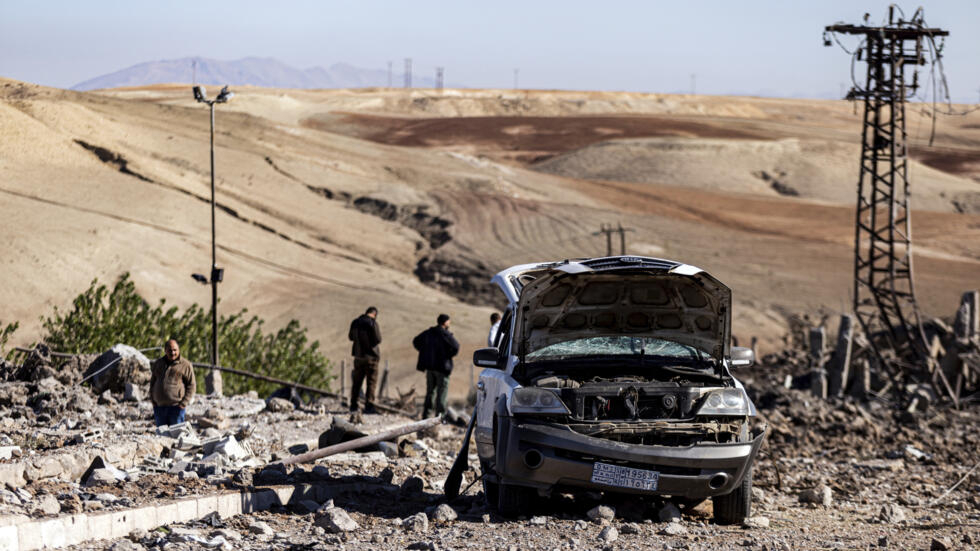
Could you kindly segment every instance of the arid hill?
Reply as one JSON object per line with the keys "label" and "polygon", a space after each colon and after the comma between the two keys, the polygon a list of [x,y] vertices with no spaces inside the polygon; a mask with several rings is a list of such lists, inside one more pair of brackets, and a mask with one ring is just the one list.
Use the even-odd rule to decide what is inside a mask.
{"label": "arid hill", "polygon": [[[743,341],[757,335],[765,351],[779,342],[786,314],[803,311],[834,313],[847,309],[852,286],[853,211],[861,114],[848,102],[587,92],[468,90],[285,90],[241,88],[231,102],[217,107],[218,264],[226,269],[221,310],[247,308],[277,327],[294,317],[304,322],[335,361],[348,356],[347,323],[369,305],[379,306],[384,355],[395,371],[395,387],[425,386],[414,370],[410,339],[444,311],[454,316],[454,330],[463,344],[452,392],[466,392],[471,352],[484,342],[490,312],[499,299],[486,283],[494,272],[514,263],[605,254],[605,240],[592,234],[605,222],[629,226],[627,252],[673,258],[703,267],[730,285],[736,294],[735,333]],[[181,306],[209,301],[209,292],[189,276],[207,271],[210,259],[208,108],[193,102],[188,85],[170,85],[80,93],[0,79],[0,237],[4,284],[0,288],[0,320],[23,323],[14,340],[25,343],[40,336],[38,316],[63,307],[94,278],[109,282],[128,270],[144,296]],[[909,107],[913,187],[916,285],[926,315],[950,315],[963,291],[980,285],[980,113],[938,119],[934,146],[927,146],[932,124],[927,105]]]}

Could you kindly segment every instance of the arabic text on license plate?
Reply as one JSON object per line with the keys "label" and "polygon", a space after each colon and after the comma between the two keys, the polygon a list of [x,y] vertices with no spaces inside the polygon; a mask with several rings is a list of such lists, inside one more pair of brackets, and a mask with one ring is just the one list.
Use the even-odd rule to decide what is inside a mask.
{"label": "arabic text on license plate", "polygon": [[598,462],[594,464],[591,480],[594,483],[633,489],[653,491],[657,489],[659,480],[659,472],[620,466]]}

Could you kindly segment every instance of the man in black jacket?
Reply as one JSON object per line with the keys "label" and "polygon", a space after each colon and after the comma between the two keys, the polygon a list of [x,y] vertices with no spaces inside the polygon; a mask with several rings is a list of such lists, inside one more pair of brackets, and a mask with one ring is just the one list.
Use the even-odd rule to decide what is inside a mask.
{"label": "man in black jacket", "polygon": [[437,325],[425,330],[413,339],[413,346],[419,351],[417,369],[426,372],[426,393],[422,418],[428,418],[433,411],[438,416],[445,413],[447,406],[449,379],[453,366],[452,357],[458,353],[459,344],[449,330],[450,318],[447,314],[440,314],[437,319]]}
{"label": "man in black jacket", "polygon": [[349,339],[353,342],[352,353],[354,357],[352,375],[352,385],[350,401],[350,411],[357,411],[362,382],[366,379],[365,413],[376,413],[374,402],[379,359],[380,355],[378,346],[381,341],[380,329],[376,321],[378,311],[376,307],[370,306],[364,314],[352,321],[349,332]]}

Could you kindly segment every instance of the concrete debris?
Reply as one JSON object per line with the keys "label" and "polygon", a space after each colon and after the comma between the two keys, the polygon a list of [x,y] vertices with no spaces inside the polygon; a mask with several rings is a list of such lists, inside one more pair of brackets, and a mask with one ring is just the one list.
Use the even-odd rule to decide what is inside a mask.
{"label": "concrete debris", "polygon": [[799,494],[799,499],[800,503],[804,503],[820,505],[824,507],[829,507],[833,504],[832,492],[831,488],[823,484],[817,486],[817,487],[805,490]]}
{"label": "concrete debris", "polygon": [[249,532],[259,539],[265,541],[272,539],[275,535],[275,531],[265,522],[250,519],[248,526]]}
{"label": "concrete debris", "polygon": [[423,513],[421,512],[416,514],[403,519],[402,518],[401,525],[403,529],[410,532],[425,533],[428,531],[428,517]]}
{"label": "concrete debris", "polygon": [[125,384],[124,391],[123,401],[134,402],[138,402],[142,401],[142,391],[140,387],[131,382],[127,381]]}
{"label": "concrete debris", "polygon": [[678,536],[688,534],[688,529],[684,525],[678,522],[670,522],[659,532],[663,535]]}
{"label": "concrete debris", "polygon": [[890,503],[883,506],[880,510],[878,515],[878,519],[885,523],[891,524],[895,524],[903,522],[906,520],[906,514],[904,509],[899,504]]}
{"label": "concrete debris", "polygon": [[429,515],[430,519],[435,522],[440,522],[444,523],[453,521],[458,518],[457,512],[449,505],[444,503],[436,507]]}
{"label": "concrete debris", "polygon": [[22,451],[20,446],[2,446],[0,449],[0,460],[5,460],[14,458],[18,458],[22,456]]}
{"label": "concrete debris", "polygon": [[148,385],[150,378],[150,360],[138,350],[130,346],[122,344],[117,344],[109,350],[100,355],[91,362],[84,374],[95,393],[100,395],[107,391],[118,393],[125,393],[127,382],[140,388]]}
{"label": "concrete debris", "polygon": [[143,545],[134,542],[127,539],[122,539],[112,544],[108,549],[108,551],[143,551],[146,549]]}
{"label": "concrete debris", "polygon": [[615,515],[615,508],[605,505],[599,505],[589,510],[586,514],[589,519],[593,521],[608,520],[610,521],[614,519]]}
{"label": "concrete debris", "polygon": [[745,528],[756,529],[762,529],[770,527],[770,522],[769,518],[762,516],[752,516],[744,519],[743,525]]}
{"label": "concrete debris", "polygon": [[331,507],[317,511],[314,521],[314,525],[322,528],[328,532],[333,533],[351,532],[359,529],[359,525],[352,519],[345,510],[337,507]]}
{"label": "concrete debris", "polygon": [[619,538],[619,534],[617,529],[612,526],[607,526],[602,529],[598,535],[598,539],[602,542],[607,543],[611,543],[615,541]]}
{"label": "concrete debris", "polygon": [[287,413],[295,410],[295,405],[287,399],[281,398],[270,398],[266,404],[266,409],[271,412],[276,413]]}
{"label": "concrete debris", "polygon": [[529,524],[533,526],[545,526],[548,522],[548,517],[540,515],[532,516],[529,521]]}

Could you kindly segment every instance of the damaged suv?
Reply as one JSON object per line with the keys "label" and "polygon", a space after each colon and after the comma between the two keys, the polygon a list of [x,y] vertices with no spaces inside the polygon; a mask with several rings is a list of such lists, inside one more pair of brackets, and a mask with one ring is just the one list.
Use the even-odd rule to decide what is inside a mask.
{"label": "damaged suv", "polygon": [[623,256],[515,266],[492,278],[509,300],[494,347],[476,350],[473,363],[483,368],[477,386],[475,434],[487,500],[504,515],[522,514],[535,496],[575,490],[667,497],[687,507],[712,497],[716,523],[741,523],[750,511],[753,461],[765,436],[765,428],[753,432],[750,423],[757,411],[738,380],[731,373],[735,367],[751,365],[754,359],[751,349],[731,347],[731,290],[697,267],[648,257]]}

